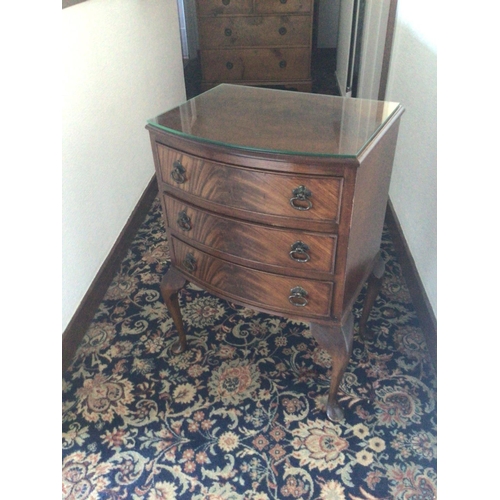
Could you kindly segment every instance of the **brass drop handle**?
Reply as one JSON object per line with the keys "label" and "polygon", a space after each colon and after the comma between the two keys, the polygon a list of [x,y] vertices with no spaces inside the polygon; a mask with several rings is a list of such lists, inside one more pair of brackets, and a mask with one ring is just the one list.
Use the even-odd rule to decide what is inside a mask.
{"label": "brass drop handle", "polygon": [[280,35],[283,36],[287,33],[287,29],[284,27],[282,27],[278,30]]}
{"label": "brass drop handle", "polygon": [[279,67],[282,68],[286,68],[287,64],[286,60],[281,60],[279,63]]}
{"label": "brass drop handle", "polygon": [[194,253],[188,252],[185,257],[182,263],[183,266],[188,272],[192,273],[196,270],[197,266],[196,260],[193,254]]}
{"label": "brass drop handle", "polygon": [[306,290],[299,286],[290,289],[291,294],[289,297],[289,301],[293,306],[300,307],[305,307],[308,303],[307,296],[308,294]]}
{"label": "brass drop handle", "polygon": [[291,249],[289,253],[291,259],[297,262],[304,263],[308,262],[310,260],[310,256],[307,252],[309,251],[309,246],[303,242],[299,240],[291,245]]}
{"label": "brass drop handle", "polygon": [[182,210],[178,215],[177,223],[180,228],[184,231],[190,231],[192,228],[191,219],[187,214],[185,210]]}
{"label": "brass drop handle", "polygon": [[186,182],[186,177],[185,175],[186,171],[182,164],[179,160],[176,160],[173,164],[173,169],[171,173],[171,176],[174,181],[178,184],[182,184]]}
{"label": "brass drop handle", "polygon": [[303,185],[302,185],[292,190],[292,198],[290,199],[290,203],[293,208],[297,210],[304,211],[310,210],[314,206],[309,198],[312,197],[312,192]]}
{"label": "brass drop handle", "polygon": [[230,28],[226,28],[224,32],[224,33],[226,37],[230,37],[232,34],[232,30]]}

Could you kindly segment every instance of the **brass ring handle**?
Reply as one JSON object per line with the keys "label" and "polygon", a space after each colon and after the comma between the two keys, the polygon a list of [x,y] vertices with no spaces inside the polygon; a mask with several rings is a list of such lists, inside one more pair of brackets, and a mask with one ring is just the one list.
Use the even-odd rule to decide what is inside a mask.
{"label": "brass ring handle", "polygon": [[191,219],[187,214],[185,210],[184,210],[180,212],[179,212],[178,216],[177,223],[180,228],[185,231],[190,231],[192,228]]}
{"label": "brass ring handle", "polygon": [[171,173],[171,177],[176,183],[181,184],[185,183],[187,179],[185,175],[186,171],[185,169],[179,160],[178,160],[173,163],[173,169]]}
{"label": "brass ring handle", "polygon": [[304,211],[310,210],[313,206],[312,202],[308,199],[313,196],[312,195],[311,191],[306,188],[305,186],[301,185],[292,191],[292,198],[290,198],[290,204],[293,208],[297,210]]}
{"label": "brass ring handle", "polygon": [[294,306],[299,307],[305,307],[308,303],[307,296],[308,294],[306,290],[299,286],[290,289],[291,296],[290,294],[289,298],[289,302]]}
{"label": "brass ring handle", "polygon": [[310,259],[310,255],[306,252],[310,250],[308,245],[301,241],[297,241],[291,245],[291,249],[289,253],[291,259],[297,262],[302,263],[307,263]]}
{"label": "brass ring handle", "polygon": [[193,253],[189,252],[190,253],[187,253],[182,263],[183,267],[189,272],[193,273],[196,270],[197,266],[195,257],[194,257]]}

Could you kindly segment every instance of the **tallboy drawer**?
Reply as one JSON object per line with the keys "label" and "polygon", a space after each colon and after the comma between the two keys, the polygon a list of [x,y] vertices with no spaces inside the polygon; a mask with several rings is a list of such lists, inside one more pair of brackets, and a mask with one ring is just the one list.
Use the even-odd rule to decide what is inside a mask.
{"label": "tallboy drawer", "polygon": [[313,233],[303,231],[287,229],[279,229],[220,216],[200,209],[189,204],[163,194],[163,201],[168,221],[168,226],[174,231],[184,236],[213,250],[241,259],[247,260],[249,265],[260,263],[281,268],[277,272],[282,272],[288,269],[295,269],[325,272],[333,272],[337,239],[336,235]]}
{"label": "tallboy drawer", "polygon": [[321,176],[307,176],[295,174],[283,174],[230,166],[208,161],[185,154],[158,144],[157,148],[160,166],[161,179],[177,197],[183,197],[184,193],[200,198],[214,206],[213,211],[231,208],[242,210],[249,216],[253,213],[257,214],[323,222],[338,223],[342,191],[343,179],[339,177]]}
{"label": "tallboy drawer", "polygon": [[198,24],[199,36],[202,43],[203,49],[214,48],[224,48],[254,46],[269,46],[308,45],[311,37],[311,22],[308,16],[237,16],[229,17],[201,18]]}
{"label": "tallboy drawer", "polygon": [[247,267],[234,264],[214,257],[188,245],[173,237],[172,240],[176,267],[181,269],[201,285],[215,292],[240,302],[259,307],[265,310],[272,310],[294,315],[312,317],[329,317],[333,291],[333,283],[302,278],[284,276],[255,270]]}
{"label": "tallboy drawer", "polygon": [[312,9],[312,0],[255,0],[255,13],[295,13],[310,12]]}
{"label": "tallboy drawer", "polygon": [[253,0],[197,0],[196,5],[198,16],[212,16],[238,14],[251,14],[253,9]]}
{"label": "tallboy drawer", "polygon": [[222,82],[233,82],[249,80],[276,81],[285,80],[303,80],[310,77],[310,48],[295,48],[252,48],[213,50],[201,50],[201,64],[205,81]]}

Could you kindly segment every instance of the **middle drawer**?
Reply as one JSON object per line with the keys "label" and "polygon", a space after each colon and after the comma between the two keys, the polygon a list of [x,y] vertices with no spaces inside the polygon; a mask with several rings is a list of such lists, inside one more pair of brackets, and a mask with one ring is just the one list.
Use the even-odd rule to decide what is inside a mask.
{"label": "middle drawer", "polygon": [[220,48],[262,46],[290,46],[295,45],[308,46],[311,38],[311,22],[309,16],[245,16],[243,17],[226,17],[200,18],[198,27],[200,39],[203,43],[203,48]]}
{"label": "middle drawer", "polygon": [[164,194],[162,198],[170,229],[213,250],[255,263],[259,263],[287,268],[333,273],[334,269],[337,239],[336,235],[315,233],[290,229],[281,229],[255,224],[213,214],[187,203]]}

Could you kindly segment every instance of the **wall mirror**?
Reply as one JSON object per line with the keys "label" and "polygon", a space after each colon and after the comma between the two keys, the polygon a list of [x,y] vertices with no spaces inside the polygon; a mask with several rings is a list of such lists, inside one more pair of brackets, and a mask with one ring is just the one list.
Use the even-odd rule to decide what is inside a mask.
{"label": "wall mirror", "polygon": [[[379,100],[384,100],[385,96],[394,31],[397,0],[314,0],[312,55],[313,64],[328,65],[339,95]],[[196,0],[177,0],[179,15],[179,26],[185,67],[189,64],[193,65],[197,59],[199,47],[196,14]]]}

